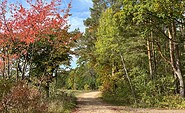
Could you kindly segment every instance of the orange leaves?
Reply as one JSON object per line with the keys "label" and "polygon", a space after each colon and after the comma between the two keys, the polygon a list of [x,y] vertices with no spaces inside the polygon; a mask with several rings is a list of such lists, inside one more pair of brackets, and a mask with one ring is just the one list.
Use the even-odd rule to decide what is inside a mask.
{"label": "orange leaves", "polygon": [[23,14],[24,12],[25,14],[25,10],[22,5],[20,5],[20,9],[19,12]]}
{"label": "orange leaves", "polygon": [[[0,67],[2,67],[3,66],[3,62],[1,58],[0,60]],[[0,69],[1,69],[2,68],[0,68]]]}
{"label": "orange leaves", "polygon": [[[24,41],[22,40],[26,39],[25,42],[27,44],[33,43],[35,40],[36,39],[32,39],[35,38],[39,39],[38,35],[49,34],[54,34],[56,30],[61,29],[63,29],[66,24],[66,20],[62,17],[61,16],[60,12],[59,12],[57,7],[58,7],[60,0],[53,0],[49,3],[45,4],[47,3],[42,2],[42,0],[36,0],[35,3],[31,0],[27,0],[27,1],[31,8],[29,9],[25,9],[20,3],[19,7],[15,6],[15,10],[13,13],[12,11],[13,19],[12,21],[15,21],[14,27],[13,25],[12,28],[16,33],[12,34],[14,35],[18,35],[19,40]],[[34,38],[31,38],[29,37],[33,37]],[[68,8],[67,10],[69,10]]]}
{"label": "orange leaves", "polygon": [[34,38],[32,37],[27,37],[25,41],[27,45],[28,44],[29,46],[30,43],[34,43]]}
{"label": "orange leaves", "polygon": [[0,29],[2,25],[2,24],[1,20],[0,23]]}

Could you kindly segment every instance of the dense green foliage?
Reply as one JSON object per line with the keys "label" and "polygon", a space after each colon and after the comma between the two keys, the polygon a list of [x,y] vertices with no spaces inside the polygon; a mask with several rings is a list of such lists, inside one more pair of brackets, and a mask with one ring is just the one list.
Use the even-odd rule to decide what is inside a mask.
{"label": "dense green foliage", "polygon": [[[76,51],[79,56],[78,67],[72,72],[78,79],[84,75],[89,76],[86,72],[93,69],[93,72],[96,77],[99,87],[103,92],[103,98],[107,101],[119,104],[130,104],[142,107],[161,107],[184,108],[184,72],[184,55],[185,21],[184,17],[185,9],[185,2],[181,0],[118,0],[114,1],[104,0],[93,0],[93,8],[90,9],[91,13],[91,17],[85,20],[84,23],[87,27],[85,34],[77,42],[77,47]],[[91,80],[86,82],[91,83]]]}
{"label": "dense green foliage", "polygon": [[82,66],[78,68],[69,70],[70,71],[65,71],[63,70],[62,72],[58,72],[58,74],[56,86],[59,88],[73,90],[95,90],[99,89],[100,83],[99,77],[95,74],[94,70],[89,70],[89,68],[86,64],[86,66]]}

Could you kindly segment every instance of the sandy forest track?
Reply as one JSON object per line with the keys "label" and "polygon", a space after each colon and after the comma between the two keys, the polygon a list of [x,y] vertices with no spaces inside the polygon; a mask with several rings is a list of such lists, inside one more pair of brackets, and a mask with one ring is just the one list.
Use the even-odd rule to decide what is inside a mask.
{"label": "sandy forest track", "polygon": [[185,113],[185,110],[165,110],[149,109],[135,108],[131,108],[123,106],[112,106],[104,103],[99,97],[101,96],[101,92],[97,91],[93,91],[95,92],[84,93],[80,94],[77,98],[78,98],[77,103],[78,101],[78,105],[75,111],[71,113]]}

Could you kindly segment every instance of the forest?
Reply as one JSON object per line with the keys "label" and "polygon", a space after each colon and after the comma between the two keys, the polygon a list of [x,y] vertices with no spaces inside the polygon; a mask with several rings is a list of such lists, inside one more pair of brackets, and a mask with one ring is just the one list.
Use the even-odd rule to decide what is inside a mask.
{"label": "forest", "polygon": [[184,107],[184,93],[185,85],[184,87],[185,59],[185,39],[185,0],[93,0],[93,7],[90,8],[91,16],[84,21],[84,25],[87,27],[83,36],[77,40],[76,46],[76,52],[79,57],[78,62],[78,67],[71,71],[68,79],[72,83],[70,88],[77,89],[98,89],[102,91],[104,100],[113,103],[128,105],[128,104],[143,107],[172,107],[179,108]]}
{"label": "forest", "polygon": [[[0,3],[0,112],[5,113],[35,113],[40,112],[47,113],[53,113],[68,112],[75,107],[75,98],[73,94],[67,92],[71,90],[100,90],[102,93],[102,98],[105,102],[113,104],[136,107],[172,108],[181,109],[185,108],[185,29],[185,0],[92,0],[93,5],[90,9],[90,17],[84,20],[84,24],[86,27],[84,34],[77,29],[69,32],[70,25],[68,23],[68,18],[70,17],[71,1],[67,8],[61,9],[62,0],[51,0],[51,2],[45,2],[42,0],[25,0],[30,7],[26,8],[20,3],[9,4],[7,0],[2,0]],[[77,62],[77,67],[71,68],[70,62],[72,59],[72,54],[78,58]]]}

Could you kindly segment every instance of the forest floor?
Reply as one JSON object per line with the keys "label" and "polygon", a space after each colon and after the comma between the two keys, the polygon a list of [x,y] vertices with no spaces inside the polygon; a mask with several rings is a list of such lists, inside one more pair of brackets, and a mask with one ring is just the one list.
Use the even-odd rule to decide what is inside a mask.
{"label": "forest floor", "polygon": [[103,99],[99,98],[101,97],[101,92],[97,91],[92,91],[94,92],[88,92],[80,94],[77,97],[77,104],[78,102],[77,108],[71,113],[185,113],[185,110],[171,110],[157,109],[153,109],[137,108],[133,108],[125,106],[115,106],[108,104],[107,104],[101,100]]}

